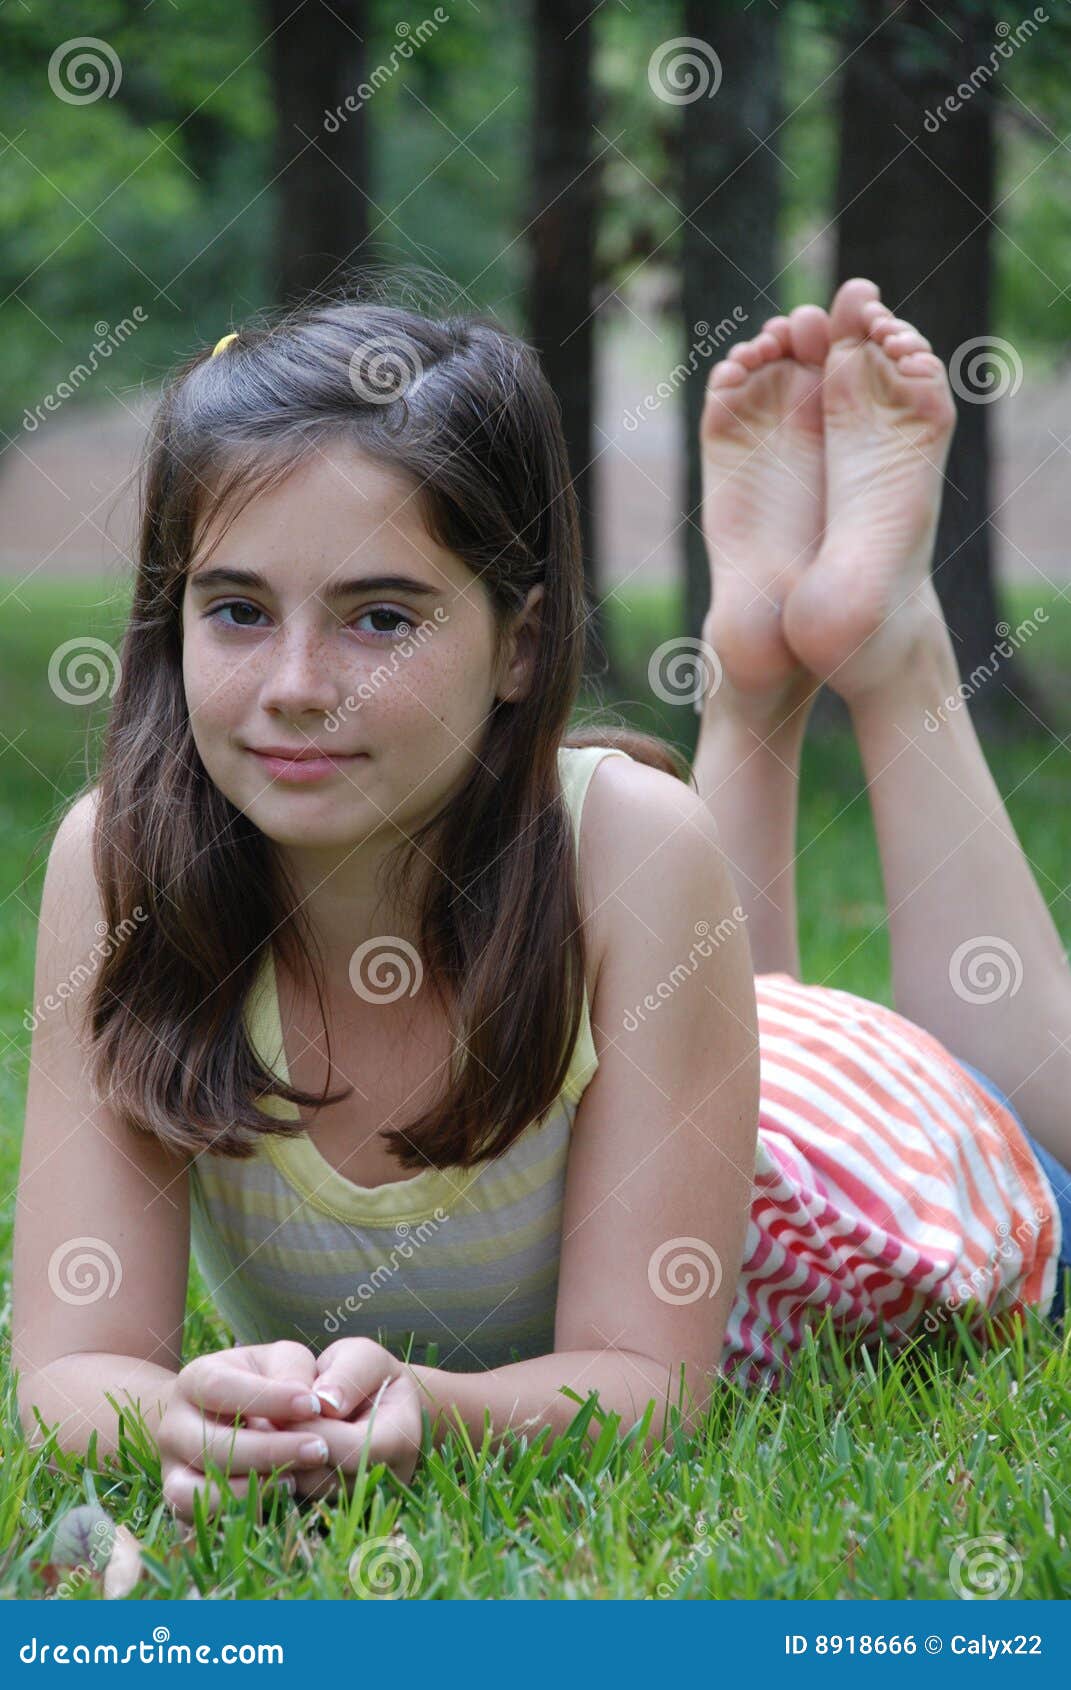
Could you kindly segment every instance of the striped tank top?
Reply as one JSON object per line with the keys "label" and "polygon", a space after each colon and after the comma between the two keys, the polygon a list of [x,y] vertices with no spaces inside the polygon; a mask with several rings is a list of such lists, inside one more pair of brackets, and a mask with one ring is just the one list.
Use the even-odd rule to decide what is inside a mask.
{"label": "striped tank top", "polygon": [[[761,1067],[761,1099],[752,1202],[740,1275],[722,1349],[721,1370],[747,1384],[778,1383],[809,1325],[832,1306],[836,1327],[896,1342],[971,1299],[994,1315],[1050,1305],[1062,1232],[1052,1189],[1013,1115],[991,1098],[933,1037],[893,1011],[843,991],[799,983],[786,973],[756,976]],[[191,1249],[205,1287],[239,1344],[295,1338],[317,1353],[339,1336],[370,1336],[404,1358],[455,1371],[477,1371],[552,1352],[567,1155],[576,1108],[597,1066],[587,995],[566,1081],[554,1105],[497,1158],[470,1169],[423,1169],[414,1177],[368,1189],[332,1169],[308,1138],[265,1137],[247,1161],[202,1152],[190,1163]],[[288,1080],[271,945],[245,1009],[249,1036],[270,1071]],[[616,748],[561,747],[558,770],[578,852],[583,799],[596,765]],[[280,1118],[299,1119],[297,1107],[270,1096],[260,1106]]]}

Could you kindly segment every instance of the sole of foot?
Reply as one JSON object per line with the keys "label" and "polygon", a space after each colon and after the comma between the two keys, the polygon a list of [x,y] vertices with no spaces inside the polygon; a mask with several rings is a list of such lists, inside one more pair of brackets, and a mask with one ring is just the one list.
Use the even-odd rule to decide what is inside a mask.
{"label": "sole of foot", "polygon": [[851,703],[892,680],[918,641],[945,624],[931,574],[932,554],[956,412],[943,364],[920,333],[882,304],[878,287],[866,278],[852,278],[839,288],[830,311],[830,344],[821,391],[825,436],[826,530],[815,557],[785,600],[781,624],[787,644],[809,671]]}
{"label": "sole of foot", "polygon": [[702,524],[711,566],[711,606],[703,625],[703,640],[717,653],[724,675],[737,693],[751,697],[760,712],[764,701],[799,685],[801,663],[786,643],[781,626],[782,605],[817,552],[824,530],[823,371],[831,339],[828,314],[818,306],[804,305],[787,316],[770,317],[756,338],[735,346],[710,372],[700,430],[702,473]]}

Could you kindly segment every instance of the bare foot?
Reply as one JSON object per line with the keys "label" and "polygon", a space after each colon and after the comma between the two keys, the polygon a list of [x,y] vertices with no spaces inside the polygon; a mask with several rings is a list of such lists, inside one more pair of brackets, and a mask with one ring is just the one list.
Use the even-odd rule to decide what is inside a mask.
{"label": "bare foot", "polygon": [[738,344],[712,369],[699,433],[702,459],[702,524],[712,568],[712,603],[703,625],[703,638],[718,654],[727,684],[761,710],[766,702],[798,687],[803,665],[787,644],[781,629],[782,602],[817,551],[823,530],[824,483],[822,377],[829,344],[829,319],[822,307],[807,305],[768,320],[754,340]]}
{"label": "bare foot", "polygon": [[947,456],[957,416],[943,367],[926,339],[882,304],[875,283],[856,277],[840,286],[830,311],[831,344],[822,387],[826,462],[826,535],[813,562],[788,595],[783,612],[784,637],[795,655],[812,673],[850,701],[888,680],[932,618],[944,621],[930,572]]}

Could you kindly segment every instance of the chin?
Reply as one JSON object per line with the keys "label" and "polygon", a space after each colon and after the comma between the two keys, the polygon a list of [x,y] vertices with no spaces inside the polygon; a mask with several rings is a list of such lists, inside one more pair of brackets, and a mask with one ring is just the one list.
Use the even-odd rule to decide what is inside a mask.
{"label": "chin", "polygon": [[306,849],[351,849],[360,844],[372,830],[367,817],[357,815],[352,805],[340,812],[337,797],[328,804],[322,804],[299,790],[296,794],[263,794],[243,807],[245,815],[260,831],[278,845]]}

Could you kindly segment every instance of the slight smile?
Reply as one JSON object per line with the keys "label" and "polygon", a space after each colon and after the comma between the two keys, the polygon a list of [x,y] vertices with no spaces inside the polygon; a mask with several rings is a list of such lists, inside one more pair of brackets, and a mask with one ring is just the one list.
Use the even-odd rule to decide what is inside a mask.
{"label": "slight smile", "polygon": [[321,754],[310,748],[283,753],[260,751],[254,748],[246,748],[273,778],[296,782],[305,782],[323,778],[354,762],[364,759],[368,754],[363,752],[348,754],[335,753]]}

